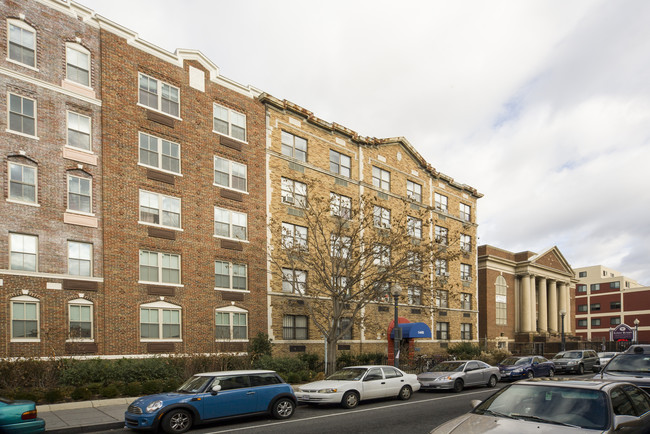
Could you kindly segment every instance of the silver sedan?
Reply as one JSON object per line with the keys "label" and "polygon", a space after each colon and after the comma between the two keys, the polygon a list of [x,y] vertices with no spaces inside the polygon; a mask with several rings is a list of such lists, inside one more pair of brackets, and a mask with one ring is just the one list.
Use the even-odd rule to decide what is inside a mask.
{"label": "silver sedan", "polygon": [[498,368],[477,360],[466,360],[464,361],[448,361],[437,364],[432,368],[430,372],[424,372],[418,375],[418,380],[421,386],[421,390],[451,389],[457,392],[461,392],[465,386],[481,386],[494,387],[500,379],[500,373]]}

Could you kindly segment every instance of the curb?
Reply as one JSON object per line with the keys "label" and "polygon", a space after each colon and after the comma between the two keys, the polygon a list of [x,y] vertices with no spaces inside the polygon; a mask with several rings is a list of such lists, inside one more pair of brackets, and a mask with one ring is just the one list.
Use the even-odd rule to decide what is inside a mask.
{"label": "curb", "polygon": [[59,434],[66,434],[89,433],[103,431],[108,430],[121,429],[125,427],[125,423],[123,421],[119,422],[114,422],[92,425],[81,426],[73,427],[67,427],[58,429],[50,430],[46,429],[46,433]]}
{"label": "curb", "polygon": [[126,398],[119,398],[99,400],[83,401],[61,403],[57,404],[41,405],[36,406],[36,408],[38,413],[77,409],[94,407],[98,407],[114,405],[128,405],[139,397],[128,397]]}

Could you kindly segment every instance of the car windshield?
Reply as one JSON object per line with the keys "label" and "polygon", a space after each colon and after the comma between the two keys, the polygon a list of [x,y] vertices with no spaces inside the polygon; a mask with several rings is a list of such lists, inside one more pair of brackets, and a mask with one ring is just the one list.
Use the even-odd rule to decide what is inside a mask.
{"label": "car windshield", "polygon": [[520,358],[516,357],[508,357],[501,362],[501,365],[509,365],[507,366],[516,365],[525,365],[530,363],[530,358],[528,357],[524,357]]}
{"label": "car windshield", "polygon": [[630,372],[650,374],[650,354],[620,354],[611,359],[605,369],[605,372]]}
{"label": "car windshield", "polygon": [[328,377],[327,376],[327,380],[337,380],[352,381],[356,381],[360,380],[363,376],[367,369],[363,368],[347,368],[335,372],[335,373]]}
{"label": "car windshield", "polygon": [[616,353],[610,352],[600,352],[597,354],[599,358],[612,358],[615,354]]}
{"label": "car windshield", "polygon": [[206,376],[194,376],[190,378],[177,389],[177,392],[188,393],[198,393],[204,390],[207,385],[212,379],[212,377]]}
{"label": "car windshield", "polygon": [[564,387],[556,387],[540,385],[515,384],[501,390],[474,409],[472,413],[504,417],[514,419],[577,427],[588,429],[603,430],[609,426],[607,396],[603,391],[580,388]]}
{"label": "car windshield", "polygon": [[554,359],[563,359],[561,358],[574,359],[580,358],[582,357],[582,353],[578,351],[569,351],[571,352],[559,353],[554,356]]}
{"label": "car windshield", "polygon": [[452,361],[450,362],[445,362],[435,365],[431,370],[431,372],[462,372],[466,362],[456,362]]}

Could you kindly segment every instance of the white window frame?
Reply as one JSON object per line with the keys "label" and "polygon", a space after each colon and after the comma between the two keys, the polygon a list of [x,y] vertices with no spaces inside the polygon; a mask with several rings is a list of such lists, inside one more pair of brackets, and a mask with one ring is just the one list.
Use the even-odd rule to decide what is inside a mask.
{"label": "white window frame", "polygon": [[468,323],[461,323],[461,340],[472,340],[472,324]]}
{"label": "white window frame", "polygon": [[420,203],[422,202],[422,185],[409,180],[407,180],[407,197],[410,199]]}
{"label": "white window frame", "polygon": [[352,201],[351,197],[345,196],[334,192],[330,192],[330,211],[332,216],[336,216],[348,220],[351,218],[352,208]]}
{"label": "white window frame", "polygon": [[467,252],[467,253],[471,252],[471,235],[461,234],[460,237],[460,248],[463,252]]}
{"label": "white window frame", "polygon": [[459,203],[459,215],[460,219],[466,222],[471,222],[471,206],[463,203]]}
{"label": "white window frame", "polygon": [[[66,45],[66,80],[87,88],[91,88],[92,81],[91,72],[91,52],[81,45],[77,43],[70,43],[69,41]],[[71,66],[87,73],[88,82],[86,83],[83,82],[70,77],[70,68]],[[70,63],[70,51],[74,51],[79,55],[86,56],[86,60],[85,65],[78,65]]]}
{"label": "white window frame", "polygon": [[[180,90],[179,88],[154,77],[142,73],[138,73],[138,105],[180,120],[180,109],[181,105],[180,96]],[[157,83],[156,90],[156,107],[151,106],[141,101],[140,91],[141,92],[140,82],[142,77],[146,77],[148,80],[152,80]],[[170,113],[162,109],[162,104],[163,100],[162,95],[164,86],[177,90],[178,100],[174,102],[178,105],[178,113],[176,114]],[[168,100],[173,102],[172,100]]]}
{"label": "white window frame", "polygon": [[[248,325],[249,313],[247,310],[234,306],[230,306],[226,307],[215,309],[215,342],[249,342],[249,323]],[[228,315],[229,339],[219,338],[216,337],[216,331],[218,326],[223,326],[223,324],[216,324],[216,319],[218,314]],[[244,314],[246,321],[246,338],[234,338],[234,319],[236,315],[240,317]]]}
{"label": "white window frame", "polygon": [[[20,296],[12,297],[10,300],[10,329],[11,327],[10,336],[10,342],[40,342],[40,299],[26,295],[22,295]],[[35,314],[37,326],[37,337],[14,337],[14,321],[33,321],[33,319],[14,319],[14,304],[20,304],[24,305],[29,304],[35,304],[36,310]]]}
{"label": "white window frame", "polygon": [[[91,277],[93,276],[93,244],[85,242],[75,241],[68,240],[68,253],[67,257],[68,261],[68,275]],[[88,263],[89,274],[73,273],[71,271],[71,261],[77,261],[80,263]],[[81,248],[81,245],[89,246],[89,253],[88,257],[82,257],[81,253],[76,257],[72,257],[71,248],[78,244]]]}
{"label": "white window frame", "polygon": [[448,212],[448,197],[444,195],[437,193],[434,194],[435,202],[435,209],[440,211],[447,212]]}
{"label": "white window frame", "polygon": [[436,322],[436,340],[450,340],[449,327],[450,322]]}
{"label": "white window frame", "polygon": [[[37,49],[37,32],[33,27],[21,20],[13,19],[7,19],[7,61],[38,71],[37,66],[38,62]],[[12,25],[24,31],[29,32],[33,34],[33,46],[31,49],[33,51],[34,63],[33,65],[28,64],[16,59],[11,59],[10,54],[11,38],[10,34]],[[31,48],[21,44],[17,44],[23,49],[30,49]]]}
{"label": "white window frame", "polygon": [[435,262],[435,272],[436,276],[441,277],[448,277],[449,275],[448,267],[448,263],[446,259],[436,259]]}
{"label": "white window frame", "polygon": [[[153,284],[163,286],[183,287],[182,283],[182,268],[181,255],[178,254],[161,252],[143,249],[139,249],[139,278],[138,283],[143,284]],[[157,281],[152,281],[142,280],[142,274],[141,269],[143,265],[142,262],[142,253],[155,254],[157,255],[156,267],[157,269]],[[178,282],[163,282],[163,260],[166,256],[170,258],[172,257],[176,257],[178,262]],[[153,268],[153,265],[145,264],[144,266]],[[175,270],[177,269],[169,267],[168,270]]]}
{"label": "white window frame", "polygon": [[[346,177],[351,177],[351,157],[334,150],[330,149],[330,172]],[[347,161],[347,165],[343,164],[346,159]]]}
{"label": "white window frame", "polygon": [[[296,207],[303,208],[307,208],[307,184],[289,178],[281,177],[281,192],[282,202]],[[300,193],[304,192],[304,194]]]}
{"label": "white window frame", "polygon": [[[7,126],[6,131],[10,133],[15,134],[29,138],[38,139],[38,104],[37,100],[17,94],[18,93],[7,92]],[[15,113],[21,117],[33,119],[34,127],[34,134],[24,133],[26,132],[11,129],[11,113]],[[11,96],[17,97],[21,99],[21,112],[11,112]],[[23,107],[23,100],[28,100],[33,102],[33,118],[28,115],[24,114]]]}
{"label": "white window frame", "polygon": [[376,166],[372,166],[372,185],[383,190],[390,191],[391,179],[391,172]]}
{"label": "white window frame", "polygon": [[497,276],[495,283],[495,323],[498,325],[507,325],[507,284],[505,278],[502,276]]}
{"label": "white window frame", "polygon": [[389,267],[391,264],[391,247],[385,244],[375,243],[372,248],[373,248],[373,265],[380,267]]}
{"label": "white window frame", "polygon": [[420,287],[416,286],[409,286],[407,290],[408,304],[411,305],[422,305],[422,291]]}
{"label": "white window frame", "polygon": [[[296,244],[299,250],[306,251],[308,250],[308,228],[306,227],[291,223],[283,222],[282,227],[281,243],[283,248],[288,249],[293,249]],[[303,232],[305,236],[301,236]]]}
{"label": "white window frame", "polygon": [[387,229],[391,229],[391,210],[374,204],[373,213],[373,226],[377,228]]}
{"label": "white window frame", "polygon": [[[307,139],[293,134],[283,130],[281,132],[281,153],[286,156],[303,162],[307,162],[308,143]],[[297,140],[295,139],[300,139],[300,143],[304,142],[304,150],[297,148],[296,145]],[[291,143],[287,143],[287,142],[290,138]]]}
{"label": "white window frame", "polygon": [[460,268],[460,274],[461,280],[471,282],[472,280],[472,269],[471,265],[461,263]]}
{"label": "white window frame", "polygon": [[[247,264],[243,263],[234,263],[229,261],[215,260],[215,283],[214,290],[224,290],[240,292],[250,292],[248,288],[249,279],[248,278],[248,269]],[[227,286],[217,286],[216,278],[217,274],[217,264],[225,265],[228,273],[227,277],[229,282]],[[243,278],[245,282],[245,288],[235,288],[234,283],[236,278],[242,278],[242,275],[235,275],[235,268],[239,268],[243,266],[244,272]],[[219,276],[227,276],[224,274],[219,274]]]}
{"label": "white window frame", "polygon": [[448,229],[444,227],[436,225],[434,229],[435,241],[437,243],[443,245],[448,245]]}
{"label": "white window frame", "polygon": [[[248,182],[247,173],[247,165],[245,164],[236,162],[219,156],[214,156],[214,174],[213,185],[243,193],[247,193]],[[235,187],[235,175],[234,173],[236,168],[242,169],[244,174],[243,178],[245,186],[243,189]],[[227,185],[217,182],[217,172],[227,176],[228,181]],[[217,164],[218,160],[227,163],[227,172],[217,170]]]}
{"label": "white window frame", "polygon": [[[38,167],[15,162],[13,161],[9,161],[7,166],[8,170],[7,178],[9,184],[9,188],[7,201],[12,202],[34,206],[40,206],[38,203]],[[24,185],[33,186],[34,190],[34,201],[27,201],[17,198],[12,197],[11,192],[11,183],[18,183]],[[25,168],[27,168],[34,171],[34,184],[29,184],[25,182],[12,179],[11,170],[12,166],[17,166],[21,167],[21,177],[23,177]]]}
{"label": "white window frame", "polygon": [[303,270],[286,268],[282,268],[282,292],[287,293],[304,295],[306,291],[307,281],[307,271]]}
{"label": "white window frame", "polygon": [[[66,123],[67,121],[66,136],[66,146],[84,152],[88,153],[92,153],[92,118],[90,117],[73,111],[67,110]],[[82,147],[74,146],[70,141],[71,134],[70,133],[71,131],[79,134],[88,136],[88,149]],[[81,123],[74,120],[74,118],[71,122],[71,116],[81,118],[87,119],[88,123],[88,130],[83,132]],[[70,126],[76,124],[74,127]]]}
{"label": "white window frame", "polygon": [[[153,168],[162,172],[182,176],[181,171],[181,146],[179,143],[168,140],[140,131],[138,137],[138,164],[147,167]],[[145,152],[156,154],[157,164],[156,166],[143,162],[142,153]],[[171,160],[178,160],[178,171],[163,168],[163,158],[167,158]],[[143,136],[147,136],[148,140],[155,139],[156,143],[156,151],[153,151],[142,146],[143,140]],[[165,154],[163,150],[166,145],[168,145],[170,149],[169,153]],[[177,148],[177,156],[172,155],[171,149]]]}
{"label": "white window frame", "polygon": [[[167,229],[178,230],[182,230],[182,203],[180,198],[175,197],[140,189],[139,192],[139,218],[138,223],[140,224],[159,227]],[[147,195],[154,196],[156,197],[157,207],[144,206],[144,207],[152,210],[156,210],[159,221],[159,223],[152,222],[148,222],[142,219],[143,198]],[[178,226],[174,226],[163,224],[163,220],[164,215],[175,215],[178,214]],[[172,201],[172,203],[178,203],[178,213],[174,212],[174,210],[166,210],[164,207],[165,198]]]}
{"label": "white window frame", "polygon": [[[243,113],[231,109],[216,103],[213,103],[213,132],[219,134],[224,135],[241,142],[247,143],[247,116]],[[219,131],[215,126],[218,119],[227,125],[227,132]],[[237,137],[233,133],[233,126],[243,129],[244,138]],[[239,126],[232,120],[238,116],[243,117],[244,127]],[[226,119],[216,117],[219,109],[223,110],[227,114]]]}
{"label": "white window frame", "polygon": [[[66,211],[71,213],[88,215],[93,216],[93,187],[92,178],[90,178],[69,174],[68,173],[67,180],[67,196]],[[87,211],[82,209],[77,210],[70,208],[72,194],[82,197],[88,197],[88,209]],[[81,194],[81,192],[71,192],[71,184],[72,178],[80,179],[79,185],[81,189],[81,184],[87,182],[89,187],[89,192],[88,196]]]}
{"label": "white window frame", "polygon": [[[183,337],[182,320],[183,320],[182,307],[177,305],[162,301],[142,304],[139,307],[139,342],[182,342]],[[143,309],[150,310],[158,310],[158,319],[156,324],[158,325],[158,338],[142,338],[142,313]],[[164,323],[164,311],[171,311],[178,312],[178,317],[179,337],[175,337],[167,338],[163,337]],[[155,324],[150,322],[149,322],[145,324]],[[166,323],[169,324],[177,324],[175,323]]]}
{"label": "white window frame", "polygon": [[436,307],[441,308],[445,308],[445,309],[449,307],[449,291],[447,290],[437,290],[436,293]]}
{"label": "white window frame", "polygon": [[472,310],[472,295],[469,293],[461,293],[460,302],[461,300],[461,309],[466,310]]}
{"label": "white window frame", "polygon": [[411,216],[407,216],[407,231],[408,235],[414,238],[418,239],[422,239],[422,220]]}
{"label": "white window frame", "polygon": [[[245,213],[237,212],[226,208],[214,207],[214,237],[228,239],[242,242],[246,242],[248,239],[248,233],[247,214]],[[228,235],[217,234],[217,223],[228,226]],[[234,227],[244,228],[244,239],[234,236]],[[228,221],[217,220],[217,212],[222,212],[228,217]],[[241,224],[235,225],[233,221],[234,217],[238,217],[239,219],[243,219],[244,227]]]}
{"label": "white window frame", "polygon": [[330,239],[330,253],[331,257],[336,258],[348,259],[350,257],[351,243],[351,238],[347,236],[338,236],[334,234],[331,234]]}
{"label": "white window frame", "polygon": [[[68,302],[68,337],[66,342],[94,342],[94,306],[92,302],[86,299],[82,298],[77,298],[79,299],[72,300]],[[80,313],[82,308],[89,308],[90,312],[90,337],[71,337],[72,310],[72,306],[80,308]],[[89,322],[80,320],[74,322]]]}
{"label": "white window frame", "polygon": [[[31,272],[38,272],[39,268],[39,243],[38,236],[29,234],[17,233],[9,232],[9,269],[11,270]],[[17,254],[23,255],[23,264],[24,262],[24,256],[29,255],[34,257],[34,269],[14,268],[12,266],[12,257],[14,253]],[[32,239],[34,243],[34,251],[20,250],[15,250],[20,240],[20,245],[24,247],[24,240],[27,238]]]}

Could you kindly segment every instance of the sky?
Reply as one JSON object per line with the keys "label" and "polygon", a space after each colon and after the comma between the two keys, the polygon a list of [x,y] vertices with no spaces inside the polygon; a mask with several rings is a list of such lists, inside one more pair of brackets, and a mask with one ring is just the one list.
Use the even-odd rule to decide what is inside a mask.
{"label": "sky", "polygon": [[509,0],[397,1],[336,0],[320,1],[290,0],[80,0],[83,5],[138,34],[141,38],[173,53],[177,48],[198,49],[220,68],[220,75],[298,104],[326,121],[338,123],[368,137],[405,137],[433,167],[485,195],[477,202],[478,244],[488,244],[514,252],[528,250],[539,253],[556,245],[573,268],[602,264],[650,287],[650,16],[650,2],[645,0]]}

